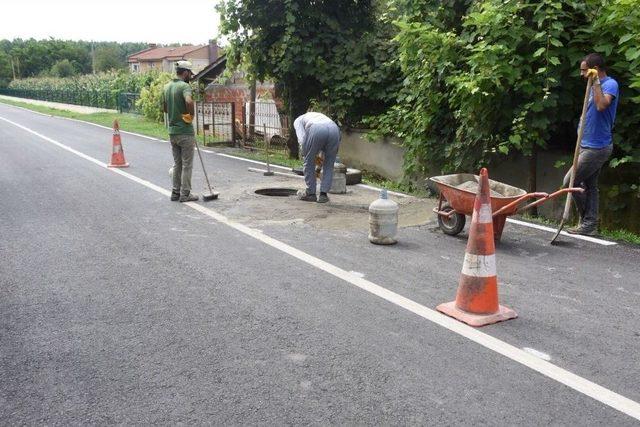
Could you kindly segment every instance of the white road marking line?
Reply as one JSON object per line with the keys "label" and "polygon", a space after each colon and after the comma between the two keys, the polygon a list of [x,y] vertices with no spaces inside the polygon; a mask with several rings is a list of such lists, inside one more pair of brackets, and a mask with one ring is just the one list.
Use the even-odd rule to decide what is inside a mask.
{"label": "white road marking line", "polygon": [[[561,235],[577,239],[591,242],[606,246],[616,245],[617,243],[610,241],[600,239],[589,236],[577,235],[570,234],[565,231],[561,231]],[[550,227],[509,218],[507,218],[507,222],[532,228],[544,231],[555,233],[558,231]]]}
{"label": "white road marking line", "polygon": [[547,354],[532,348],[524,347],[523,350],[541,359],[546,361],[550,361],[551,360],[551,356]]}
{"label": "white road marking line", "polygon": [[[218,212],[193,202],[183,204],[232,228],[340,279],[432,322],[529,368],[627,415],[640,421],[640,403],[634,401],[516,347],[420,304],[403,296],[284,243],[242,224],[233,222]],[[4,118],[0,119],[112,172],[118,174],[166,196],[170,196],[170,191],[119,169],[108,168],[106,164],[24,126]]]}
{"label": "white road marking line", "polygon": [[[609,241],[588,236],[576,235],[570,234],[562,230],[561,235],[572,238],[591,242],[606,246],[616,245],[616,242]],[[508,218],[505,221],[515,224],[544,231],[555,233],[557,229],[537,224],[519,220]],[[55,117],[88,124],[112,130],[108,127],[81,120],[54,116],[34,111],[27,108],[16,106],[9,104],[3,104],[48,117]],[[266,165],[266,163],[234,156],[213,151],[203,150],[208,153],[220,156],[249,162],[257,164]],[[136,133],[121,131],[122,132],[136,136],[162,142],[167,142],[163,140]],[[375,187],[360,183],[356,185],[362,188],[366,188],[371,190],[380,191],[380,188]],[[412,197],[412,196],[402,193],[392,191],[388,191],[388,194],[404,197]],[[290,170],[291,168],[274,165],[270,165],[273,167]]]}
{"label": "white road marking line", "polygon": [[360,278],[364,278],[366,274],[358,272],[354,271],[349,271],[349,273],[355,276]]}
{"label": "white road marking line", "polygon": [[[125,134],[131,135],[150,140],[160,142],[168,142],[168,141],[153,137],[137,133],[126,131],[120,129],[120,133]],[[82,120],[73,118],[69,118],[63,117],[64,119],[75,122],[91,125],[95,127],[102,128],[108,130],[113,131],[113,128],[95,123],[89,122]]]}
{"label": "white road marking line", "polygon": [[[213,151],[209,151],[212,153],[219,156],[234,159],[243,161],[255,164],[263,165],[266,166],[266,163],[264,162],[244,158],[230,155]],[[271,164],[271,167],[282,169],[290,171],[293,168],[276,165]]]}

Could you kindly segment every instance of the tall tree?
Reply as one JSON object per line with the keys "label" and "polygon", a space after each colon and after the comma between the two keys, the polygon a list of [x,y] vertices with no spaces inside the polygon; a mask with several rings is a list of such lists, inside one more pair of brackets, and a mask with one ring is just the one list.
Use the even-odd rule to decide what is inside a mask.
{"label": "tall tree", "polygon": [[108,71],[109,70],[123,68],[124,63],[120,57],[119,50],[114,46],[106,46],[95,49],[95,70],[98,72]]}
{"label": "tall tree", "polygon": [[51,70],[51,74],[56,77],[69,77],[75,75],[76,71],[71,63],[68,59],[63,59],[54,64]]}
{"label": "tall tree", "polygon": [[[229,64],[233,66],[243,64],[247,69],[251,78],[260,81],[267,79],[274,79],[285,103],[291,126],[295,117],[306,112],[312,99],[321,96],[325,82],[330,76],[329,70],[331,64],[345,59],[337,54],[339,47],[359,39],[360,35],[373,24],[373,0],[322,0],[310,2],[306,0],[223,0],[218,7],[221,17],[221,32],[230,40],[230,48],[227,52]],[[289,149],[291,157],[298,157],[298,143],[294,131],[290,128]]]}

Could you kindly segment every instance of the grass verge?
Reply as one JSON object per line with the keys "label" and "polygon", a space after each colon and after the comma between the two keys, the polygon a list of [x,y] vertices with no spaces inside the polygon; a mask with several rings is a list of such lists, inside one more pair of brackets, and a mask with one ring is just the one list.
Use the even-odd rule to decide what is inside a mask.
{"label": "grass verge", "polygon": [[86,114],[69,111],[4,99],[0,99],[0,102],[7,104],[25,108],[34,111],[54,116],[76,119],[85,121],[109,127],[113,127],[113,121],[117,119],[119,122],[121,130],[138,133],[161,139],[168,139],[168,133],[163,124],[152,121],[138,115],[102,112]]}

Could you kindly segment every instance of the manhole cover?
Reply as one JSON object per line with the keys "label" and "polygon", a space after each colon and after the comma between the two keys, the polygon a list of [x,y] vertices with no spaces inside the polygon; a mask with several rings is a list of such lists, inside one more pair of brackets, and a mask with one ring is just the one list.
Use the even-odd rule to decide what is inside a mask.
{"label": "manhole cover", "polygon": [[263,189],[259,189],[255,191],[256,194],[261,195],[268,196],[285,197],[292,196],[297,194],[297,190],[289,188],[265,188]]}

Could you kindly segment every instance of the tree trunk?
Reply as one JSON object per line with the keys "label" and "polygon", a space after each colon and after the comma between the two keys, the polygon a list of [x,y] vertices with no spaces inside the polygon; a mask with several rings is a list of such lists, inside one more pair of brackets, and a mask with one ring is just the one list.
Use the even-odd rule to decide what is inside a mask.
{"label": "tree trunk", "polygon": [[255,106],[256,100],[256,81],[251,82],[250,91],[249,115],[249,130],[248,128],[249,134],[249,140],[253,141],[255,134],[255,116],[256,104]]}
{"label": "tree trunk", "polygon": [[306,95],[305,91],[301,88],[297,88],[294,84],[290,83],[286,85],[287,101],[287,108],[289,119],[289,137],[288,141],[289,157],[296,160],[299,156],[299,143],[295,132],[294,123],[295,119],[306,112],[309,106],[309,100]]}

